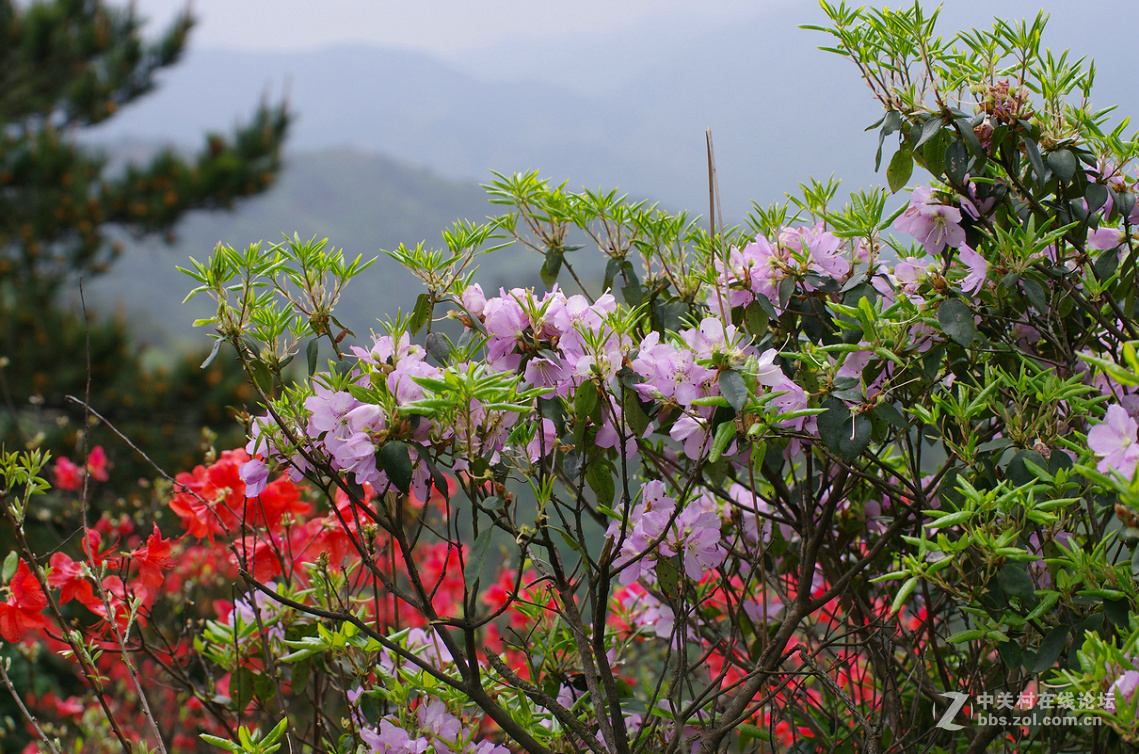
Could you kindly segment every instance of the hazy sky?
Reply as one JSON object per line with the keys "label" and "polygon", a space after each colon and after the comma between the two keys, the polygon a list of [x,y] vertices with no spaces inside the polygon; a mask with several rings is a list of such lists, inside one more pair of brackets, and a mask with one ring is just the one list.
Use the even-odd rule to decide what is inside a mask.
{"label": "hazy sky", "polygon": [[[814,5],[806,0],[193,0],[192,9],[200,21],[193,38],[194,46],[266,50],[296,49],[352,41],[430,51],[442,55],[466,49],[483,47],[502,37],[540,37],[569,31],[592,32],[614,31],[663,17],[713,25],[754,18],[772,10],[797,4]],[[140,0],[136,6],[142,15],[162,25],[187,4],[185,0]]]}

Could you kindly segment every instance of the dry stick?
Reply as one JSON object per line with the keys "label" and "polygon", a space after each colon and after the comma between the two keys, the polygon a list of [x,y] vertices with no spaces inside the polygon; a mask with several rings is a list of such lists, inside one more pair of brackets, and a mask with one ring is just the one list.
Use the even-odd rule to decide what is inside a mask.
{"label": "dry stick", "polygon": [[[129,656],[123,633],[119,630],[114,619],[109,595],[100,582],[96,581],[96,588],[107,610],[108,620],[107,625],[119,646],[121,656],[137,693],[147,721],[153,732],[160,754],[167,754],[162,734],[149,704],[148,697],[139,680],[137,672]],[[89,405],[92,373],[91,364],[90,330],[83,289],[82,279],[79,283],[81,305],[84,318],[86,360],[85,405]],[[89,547],[89,529],[87,520],[88,506],[88,481],[89,475],[85,474],[80,498],[82,527],[84,536],[84,545]],[[84,458],[87,458],[88,436],[87,427],[90,416],[85,412],[84,420],[83,447]],[[94,556],[88,551],[88,556],[94,566]],[[132,621],[128,618],[127,629],[128,633]],[[124,598],[128,595],[124,586]]]}
{"label": "dry stick", "polygon": [[[715,163],[712,136],[710,126],[706,130],[709,192],[710,230],[710,239],[714,247],[716,239],[720,238],[722,244],[723,221]],[[730,311],[724,299],[724,295],[720,288],[713,263],[713,279],[717,281],[716,287],[717,301],[721,318],[726,327],[730,324],[729,317]],[[725,280],[727,279],[728,259],[726,254],[724,260]],[[717,219],[719,223],[719,232],[717,232]]]}

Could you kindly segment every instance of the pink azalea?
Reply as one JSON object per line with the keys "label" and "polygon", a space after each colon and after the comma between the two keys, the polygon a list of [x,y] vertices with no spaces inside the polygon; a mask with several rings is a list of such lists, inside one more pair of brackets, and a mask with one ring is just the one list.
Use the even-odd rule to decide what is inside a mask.
{"label": "pink azalea", "polygon": [[969,274],[961,281],[962,291],[969,292],[974,298],[984,285],[987,279],[988,267],[987,261],[979,254],[963,243],[959,248],[959,259],[966,267]]}
{"label": "pink azalea", "polygon": [[1121,406],[1112,404],[1107,410],[1104,423],[1094,426],[1088,431],[1087,438],[1089,448],[1102,458],[1097,467],[1101,473],[1117,472],[1127,479],[1132,478],[1139,463],[1139,424]]}
{"label": "pink azalea", "polygon": [[1094,230],[1090,230],[1088,234],[1087,244],[1088,248],[1099,250],[1108,250],[1118,248],[1124,241],[1126,237],[1123,231],[1118,228],[1105,228],[1101,227]]}
{"label": "pink azalea", "polygon": [[910,205],[894,223],[894,229],[907,233],[922,243],[928,255],[940,253],[946,246],[958,247],[965,242],[965,235],[960,223],[962,218],[960,209],[932,201],[932,190],[927,187],[918,187],[912,192]]}

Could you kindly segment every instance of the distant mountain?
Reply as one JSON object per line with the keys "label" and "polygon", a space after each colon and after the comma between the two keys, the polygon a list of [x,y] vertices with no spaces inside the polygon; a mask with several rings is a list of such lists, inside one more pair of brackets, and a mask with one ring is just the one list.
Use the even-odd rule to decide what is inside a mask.
{"label": "distant mountain", "polygon": [[[175,270],[175,265],[186,266],[190,255],[204,262],[218,241],[240,249],[259,240],[267,245],[282,240],[282,233],[298,233],[302,239],[326,238],[348,256],[379,257],[378,261],[350,286],[337,315],[360,336],[365,336],[379,318],[410,310],[423,286],[380,250],[423,241],[437,249],[442,243],[441,232],[457,219],[477,221],[498,213],[499,207],[489,204],[482,189],[472,183],[444,179],[430,171],[354,150],[343,149],[295,153],[288,159],[278,184],[264,195],[241,205],[236,213],[196,212],[177,228],[177,241],[169,246],[160,241],[126,242],[123,255],[107,274],[83,285],[88,304],[96,309],[121,311],[142,342],[163,347],[200,347],[207,344],[204,332],[190,327],[192,320],[213,313],[207,297],[201,295],[185,305],[181,304],[193,281]],[[519,264],[518,253],[508,250],[481,258],[483,269],[480,279],[491,285],[536,284],[536,266]]]}
{"label": "distant mountain", "polygon": [[[574,187],[618,187],[632,194],[703,213],[707,205],[705,128],[713,129],[724,210],[730,219],[741,219],[753,199],[767,205],[811,176],[843,178],[847,190],[885,182],[872,171],[876,136],[862,130],[879,117],[878,107],[848,61],[814,48],[832,41],[820,33],[800,30],[798,24],[823,22],[822,10],[806,2],[724,28],[656,21],[608,35],[558,34],[456,55],[448,62],[426,54],[361,47],[342,47],[293,53],[256,53],[197,49],[164,79],[160,91],[95,131],[96,138],[111,139],[130,135],[197,143],[205,130],[227,127],[260,96],[287,97],[299,117],[291,146],[305,150],[350,147],[426,166],[443,177],[484,182],[491,171],[510,172],[535,168]],[[1120,104],[1122,113],[1139,112],[1139,95],[1130,82],[1129,39],[1124,24],[1102,23],[1102,19],[1127,16],[1122,0],[1105,0],[1094,5],[1059,4],[1046,43],[1099,57],[1098,98],[1105,104]],[[990,23],[993,5],[977,0],[955,0],[942,6],[943,30]],[[1008,0],[999,7],[1005,18],[1015,19],[1038,12],[1030,0]]]}

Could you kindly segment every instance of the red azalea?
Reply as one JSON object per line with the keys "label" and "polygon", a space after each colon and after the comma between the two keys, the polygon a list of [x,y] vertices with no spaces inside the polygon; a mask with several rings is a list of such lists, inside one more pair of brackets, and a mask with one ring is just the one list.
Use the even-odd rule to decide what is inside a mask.
{"label": "red azalea", "polygon": [[132,558],[138,563],[142,582],[145,587],[156,589],[163,583],[164,577],[163,572],[174,567],[175,563],[174,559],[170,557],[172,548],[172,542],[163,538],[156,523],[146,545],[132,553]]}
{"label": "red azalea", "polygon": [[82,478],[83,472],[81,468],[65,457],[61,457],[55,462],[54,470],[55,486],[62,490],[71,491],[75,491],[79,490],[82,484]]}
{"label": "red azalea", "polygon": [[109,569],[116,569],[119,565],[119,558],[108,555],[113,551],[114,545],[100,552],[102,537],[101,533],[95,529],[89,529],[83,543],[83,548],[91,563],[94,568],[98,568],[106,563]]}
{"label": "red azalea", "polygon": [[50,559],[51,570],[47,578],[49,586],[60,590],[59,600],[60,604],[65,604],[76,598],[85,606],[95,600],[92,584],[86,577],[81,563],[75,561],[67,555],[61,552],[56,552]]}
{"label": "red azalea", "polygon": [[279,525],[283,516],[287,514],[297,517],[308,516],[312,511],[311,505],[300,500],[300,491],[292,481],[284,476],[270,482],[258,497],[247,499],[247,511],[252,522],[274,528]]}
{"label": "red azalea", "polygon": [[107,481],[109,477],[107,468],[108,464],[106,455],[102,446],[96,446],[88,455],[86,464],[86,468],[89,474],[95,479],[99,481]]}
{"label": "red azalea", "polygon": [[18,643],[28,631],[44,627],[46,622],[41,612],[48,602],[36,578],[30,571],[24,561],[20,559],[16,572],[8,586],[9,596],[6,602],[0,604],[0,633],[7,642]]}

